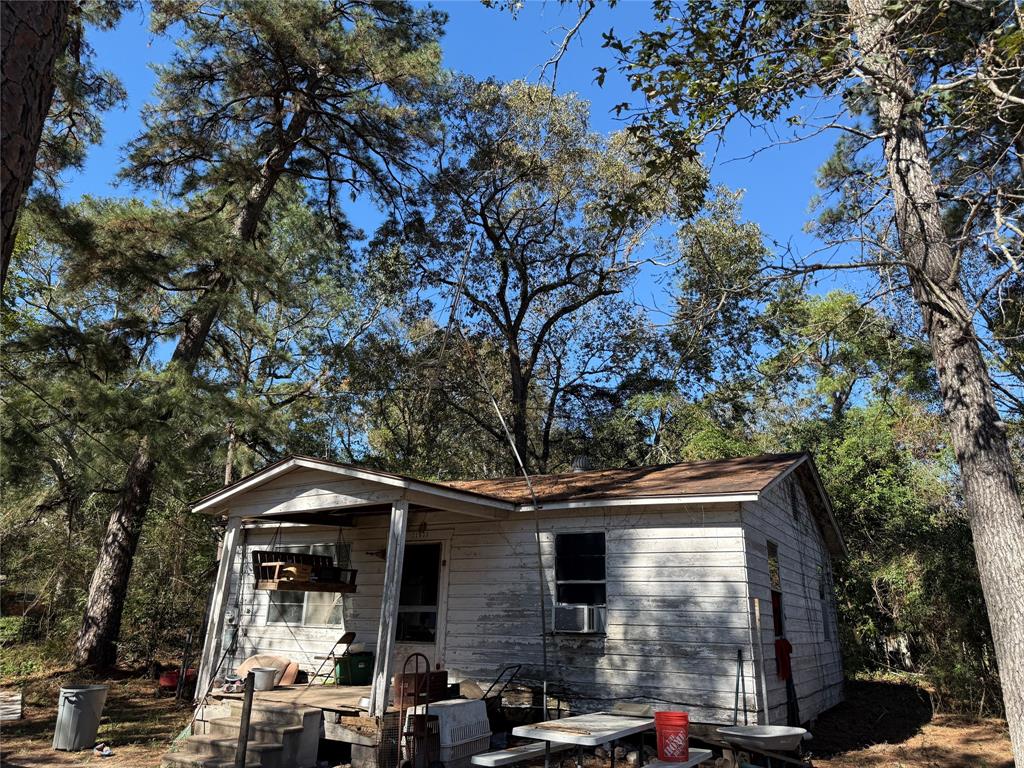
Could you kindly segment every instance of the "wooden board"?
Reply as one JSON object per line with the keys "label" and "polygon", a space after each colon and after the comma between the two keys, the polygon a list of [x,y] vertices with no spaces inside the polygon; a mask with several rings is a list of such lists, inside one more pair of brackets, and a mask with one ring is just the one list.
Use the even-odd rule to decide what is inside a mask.
{"label": "wooden board", "polygon": [[356,592],[356,586],[351,584],[338,582],[274,580],[261,580],[257,582],[256,589],[260,590],[277,591],[327,592],[334,593],[344,593],[348,594]]}
{"label": "wooden board", "polygon": [[23,695],[21,691],[16,691],[4,690],[0,692],[0,721],[11,721],[23,719]]}
{"label": "wooden board", "polygon": [[[254,693],[255,699],[260,702],[280,703],[311,707],[332,711],[341,712],[366,711],[366,706],[360,706],[360,700],[369,697],[370,686],[340,686],[315,684],[310,686],[302,685],[281,686],[269,691],[258,691]],[[242,699],[243,693],[224,693],[215,689],[211,696],[224,699]]]}
{"label": "wooden board", "polygon": [[516,736],[560,743],[567,743],[585,746],[596,746],[641,732],[654,729],[654,719],[599,712],[595,713],[573,716],[557,720],[515,727],[511,733]]}

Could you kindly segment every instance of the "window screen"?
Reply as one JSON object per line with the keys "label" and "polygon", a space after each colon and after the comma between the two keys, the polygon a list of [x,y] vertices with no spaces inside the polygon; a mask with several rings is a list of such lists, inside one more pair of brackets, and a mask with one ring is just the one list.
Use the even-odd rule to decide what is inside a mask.
{"label": "window screen", "polygon": [[606,605],[606,556],[604,532],[589,533],[555,534],[555,553],[556,599],[558,603],[569,604]]}
{"label": "window screen", "polygon": [[831,575],[830,571],[825,571],[819,578],[819,593],[824,641],[832,641],[832,629],[833,607],[832,599],[833,593],[833,587]]}

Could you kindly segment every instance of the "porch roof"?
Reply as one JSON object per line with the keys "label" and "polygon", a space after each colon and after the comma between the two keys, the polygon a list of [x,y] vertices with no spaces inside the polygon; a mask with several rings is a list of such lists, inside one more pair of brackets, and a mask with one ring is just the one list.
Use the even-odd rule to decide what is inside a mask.
{"label": "porch roof", "polygon": [[[438,483],[332,461],[293,454],[192,502],[192,511],[208,514],[221,514],[238,497],[257,490],[273,480],[296,470],[311,469],[337,476],[339,480],[362,481],[369,486],[380,490],[369,492],[357,492],[350,495],[332,494],[318,506],[303,505],[305,509],[358,507],[364,512],[390,509],[391,502],[401,499],[418,506],[464,512],[484,517],[489,517],[514,510],[515,505],[511,502],[470,490],[460,490]],[[285,512],[299,510],[279,510]]]}

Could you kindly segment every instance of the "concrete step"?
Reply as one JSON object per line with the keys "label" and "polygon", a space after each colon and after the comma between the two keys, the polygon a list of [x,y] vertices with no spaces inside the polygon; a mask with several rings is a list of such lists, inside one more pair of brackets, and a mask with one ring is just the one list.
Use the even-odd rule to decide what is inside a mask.
{"label": "concrete step", "polygon": [[[223,759],[234,759],[237,747],[237,736],[227,737],[221,737],[209,735],[193,735],[186,739],[181,750],[186,753],[214,756]],[[247,760],[253,758],[258,759],[262,768],[280,768],[282,761],[283,744],[279,742],[264,742],[248,741],[246,754]]]}
{"label": "concrete step", "polygon": [[[283,744],[287,736],[291,734],[301,734],[303,730],[303,724],[294,725],[270,722],[250,721],[248,739],[260,743],[268,743]],[[210,735],[219,738],[228,738],[233,737],[237,739],[241,726],[240,720],[235,717],[226,717],[209,720]]]}
{"label": "concrete step", "polygon": [[[287,724],[301,724],[305,715],[310,712],[317,712],[315,708],[284,704],[265,702],[253,700],[250,717],[252,722],[277,722]],[[232,717],[239,718],[243,707],[243,701],[235,698],[225,700]]]}
{"label": "concrete step", "polygon": [[[161,757],[160,768],[234,768],[234,759],[218,756],[179,752],[165,754]],[[260,761],[256,758],[246,758],[246,768],[262,768]]]}

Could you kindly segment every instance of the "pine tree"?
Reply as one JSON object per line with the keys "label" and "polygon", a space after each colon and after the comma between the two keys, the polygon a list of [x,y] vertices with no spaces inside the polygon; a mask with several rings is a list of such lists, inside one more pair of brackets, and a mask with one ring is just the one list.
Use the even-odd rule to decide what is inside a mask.
{"label": "pine tree", "polygon": [[[193,196],[213,216],[224,216],[231,226],[218,251],[194,266],[190,278],[197,289],[195,301],[183,311],[168,369],[171,380],[191,380],[207,351],[211,329],[235,291],[271,265],[264,260],[260,242],[267,206],[284,179],[296,179],[334,221],[337,236],[343,241],[352,234],[341,210],[341,194],[370,195],[390,205],[400,200],[402,175],[420,143],[429,137],[430,122],[419,107],[420,94],[437,75],[441,16],[432,10],[417,10],[404,3],[240,0],[223,3],[154,2],[153,25],[158,32],[179,24],[185,29],[173,62],[160,70],[159,101],[144,114],[145,130],[132,144],[126,178],[157,185],[180,197]],[[147,510],[162,448],[152,436],[139,439],[109,524],[93,579],[75,655],[78,664],[100,667],[115,662],[122,603],[139,534]],[[161,418],[172,419],[173,406]]]}

